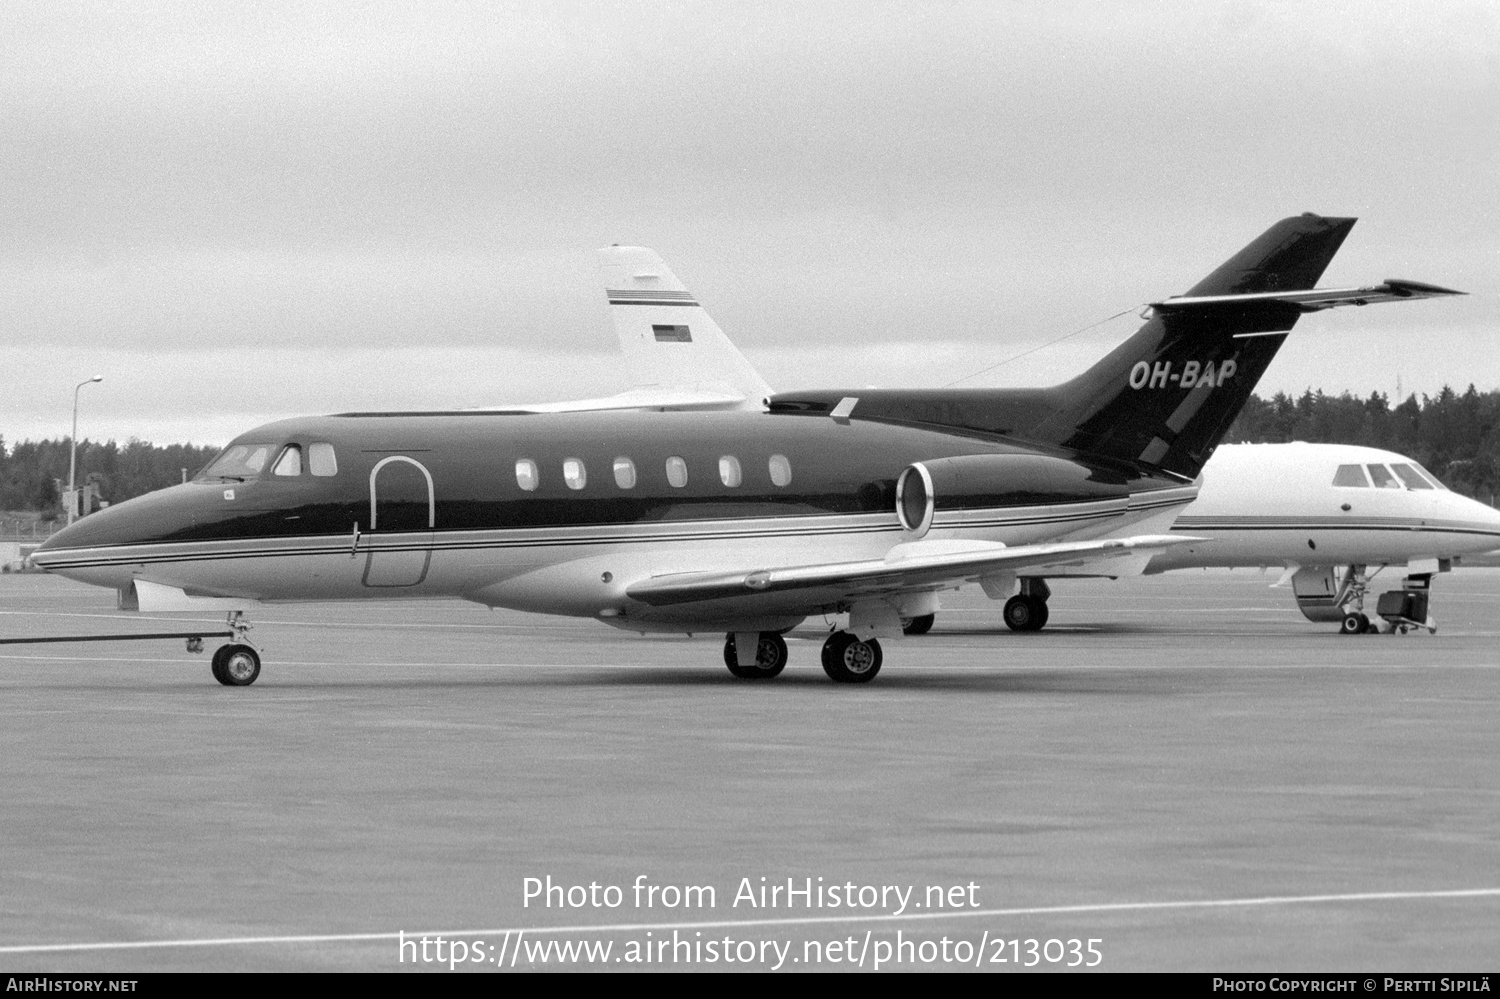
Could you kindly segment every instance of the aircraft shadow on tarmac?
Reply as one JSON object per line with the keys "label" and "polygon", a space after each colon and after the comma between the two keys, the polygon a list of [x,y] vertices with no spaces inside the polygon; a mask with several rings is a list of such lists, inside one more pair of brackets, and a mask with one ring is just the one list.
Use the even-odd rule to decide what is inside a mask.
{"label": "aircraft shadow on tarmac", "polygon": [[[525,675],[508,669],[504,674],[491,674],[468,668],[464,677],[436,676],[429,679],[406,677],[383,679],[366,674],[357,679],[282,676],[257,686],[266,690],[325,691],[440,690],[602,688],[654,687],[665,688],[723,688],[726,696],[753,698],[777,697],[776,690],[791,689],[804,698],[809,689],[822,689],[835,696],[878,695],[882,692],[945,691],[1005,694],[1040,693],[1156,696],[1166,696],[1223,687],[1224,672],[1200,669],[1170,671],[1113,669],[1012,667],[1002,663],[953,669],[918,665],[884,671],[871,685],[853,688],[832,682],[819,670],[791,670],[770,681],[742,681],[711,667],[675,666],[535,668]],[[181,686],[159,688],[181,695]],[[222,692],[209,688],[208,693],[218,695]]]}

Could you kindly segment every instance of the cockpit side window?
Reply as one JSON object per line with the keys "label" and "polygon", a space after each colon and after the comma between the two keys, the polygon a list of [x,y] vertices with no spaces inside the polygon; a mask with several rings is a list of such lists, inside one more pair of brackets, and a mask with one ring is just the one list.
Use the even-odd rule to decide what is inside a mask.
{"label": "cockpit side window", "polygon": [[1411,466],[1438,490],[1447,491],[1447,487],[1433,474],[1418,463],[1412,462]]}
{"label": "cockpit side window", "polygon": [[1397,489],[1402,488],[1400,483],[1384,465],[1370,463],[1367,467],[1376,488]]}
{"label": "cockpit side window", "polygon": [[324,442],[315,442],[310,445],[308,451],[308,463],[311,474],[315,476],[333,476],[337,474],[337,463],[335,450],[332,444]]}
{"label": "cockpit side window", "polygon": [[1354,487],[1369,488],[1369,482],[1362,467],[1357,464],[1348,464],[1338,466],[1332,485],[1336,487]]}
{"label": "cockpit side window", "polygon": [[302,472],[302,448],[296,444],[289,444],[284,449],[273,467],[273,474],[282,477],[289,477],[300,476]]}
{"label": "cockpit side window", "polygon": [[202,476],[208,478],[226,478],[243,480],[258,476],[266,466],[271,450],[270,444],[233,444],[210,464]]}
{"label": "cockpit side window", "polygon": [[1412,465],[1399,463],[1391,466],[1393,470],[1399,476],[1409,489],[1418,490],[1429,490],[1433,488],[1432,483],[1422,476]]}

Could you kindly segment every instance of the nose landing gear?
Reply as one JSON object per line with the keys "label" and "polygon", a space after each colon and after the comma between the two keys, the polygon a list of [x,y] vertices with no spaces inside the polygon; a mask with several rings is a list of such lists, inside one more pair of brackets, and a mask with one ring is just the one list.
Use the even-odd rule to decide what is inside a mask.
{"label": "nose landing gear", "polygon": [[258,652],[248,639],[247,634],[251,626],[241,611],[231,611],[227,617],[227,623],[233,632],[233,641],[216,650],[211,660],[211,673],[218,682],[227,686],[247,686],[255,682],[261,672],[261,660]]}

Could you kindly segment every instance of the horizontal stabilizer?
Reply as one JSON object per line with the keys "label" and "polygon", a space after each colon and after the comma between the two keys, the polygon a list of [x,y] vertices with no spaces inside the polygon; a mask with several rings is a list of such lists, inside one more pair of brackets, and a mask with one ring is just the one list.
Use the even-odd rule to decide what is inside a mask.
{"label": "horizontal stabilizer", "polygon": [[1344,289],[1315,289],[1205,296],[1177,297],[1151,303],[1151,308],[1167,314],[1248,306],[1266,303],[1283,303],[1297,306],[1303,312],[1312,312],[1340,306],[1360,306],[1374,303],[1462,295],[1467,293],[1409,280],[1388,279],[1379,285]]}
{"label": "horizontal stabilizer", "polygon": [[896,546],[884,558],[841,563],[721,572],[682,573],[655,577],[627,587],[627,597],[657,606],[789,592],[831,591],[816,598],[843,600],[960,585],[1000,571],[1039,570],[1095,563],[1110,556],[1131,556],[1201,539],[1159,535],[1006,547],[997,543],[974,542],[960,547],[952,541],[912,542]]}

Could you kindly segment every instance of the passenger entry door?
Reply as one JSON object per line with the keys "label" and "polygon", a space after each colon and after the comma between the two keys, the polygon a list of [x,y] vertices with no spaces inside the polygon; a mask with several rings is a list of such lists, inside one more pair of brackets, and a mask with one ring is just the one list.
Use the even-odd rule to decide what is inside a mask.
{"label": "passenger entry door", "polygon": [[435,525],[435,498],[432,478],[426,467],[414,458],[404,455],[390,455],[377,462],[370,474],[369,532],[361,543],[368,551],[363,580],[364,586],[374,588],[415,586],[424,580],[430,564],[433,529]]}

